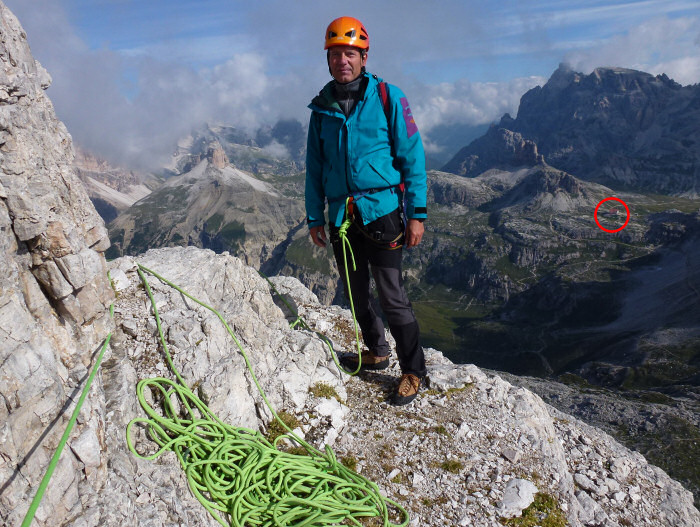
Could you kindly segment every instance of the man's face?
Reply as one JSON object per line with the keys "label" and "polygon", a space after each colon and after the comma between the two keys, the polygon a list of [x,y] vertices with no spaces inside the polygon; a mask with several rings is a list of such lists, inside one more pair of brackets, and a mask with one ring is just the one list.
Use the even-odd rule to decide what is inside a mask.
{"label": "man's face", "polygon": [[359,77],[367,60],[367,54],[362,54],[360,49],[349,46],[334,46],[329,49],[329,65],[332,76],[339,83],[344,84],[352,81]]}

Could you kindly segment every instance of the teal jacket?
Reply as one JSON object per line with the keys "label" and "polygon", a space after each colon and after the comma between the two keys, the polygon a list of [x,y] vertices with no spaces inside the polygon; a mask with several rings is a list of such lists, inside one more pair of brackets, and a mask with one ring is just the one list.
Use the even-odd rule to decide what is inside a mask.
{"label": "teal jacket", "polygon": [[427,183],[423,145],[405,95],[395,86],[387,85],[389,104],[388,117],[384,110],[378,86],[382,80],[365,72],[365,90],[347,119],[333,96],[332,81],[327,84],[309,106],[312,111],[308,132],[305,197],[308,227],[324,225],[325,200],[329,202],[329,223],[339,227],[344,218],[345,199],[352,194],[365,224],[391,212],[401,205],[401,193],[397,185],[404,182],[407,218],[426,219]]}

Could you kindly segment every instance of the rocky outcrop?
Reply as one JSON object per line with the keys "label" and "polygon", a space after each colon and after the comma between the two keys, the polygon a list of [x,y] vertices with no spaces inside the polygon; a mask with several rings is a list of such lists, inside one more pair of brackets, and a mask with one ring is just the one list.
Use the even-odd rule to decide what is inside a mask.
{"label": "rocky outcrop", "polygon": [[513,132],[502,126],[492,126],[486,134],[458,152],[441,170],[468,177],[474,177],[490,169],[513,167],[533,166],[544,163],[544,157],[538,153],[538,148],[536,143],[523,137],[520,133]]}
{"label": "rocky outcrop", "polygon": [[216,140],[209,148],[207,154],[207,159],[211,164],[214,167],[218,169],[222,169],[228,165],[229,161],[223,148],[220,143]]}
{"label": "rocky outcrop", "polygon": [[[272,405],[296,417],[299,434],[315,446],[332,445],[338,457],[378,484],[382,492],[408,509],[414,526],[499,525],[499,517],[519,516],[538,494],[548,497],[550,505],[545,513],[565,519],[571,527],[629,523],[642,526],[692,526],[700,519],[690,494],[660,470],[647,464],[643,457],[624,448],[608,436],[544,404],[540,398],[472,365],[454,365],[435,350],[427,350],[430,390],[424,390],[412,406],[396,409],[387,400],[400,374],[396,363],[381,375],[352,378],[339,374],[324,343],[314,332],[290,330],[288,309],[278,307],[269,284],[237,258],[191,247],[153,250],[137,258],[122,258],[109,263],[118,297],[115,307],[116,330],[112,354],[103,369],[107,414],[104,431],[110,468],[104,490],[98,495],[80,494],[86,506],[79,525],[165,524],[186,517],[189,525],[216,525],[192,496],[175,457],[169,454],[157,462],[139,459],[127,450],[123,432],[127,423],[142,413],[135,396],[135,384],[141,378],[170,375],[157,340],[153,315],[135,269],[138,263],[154,270],[207,304],[216,307],[231,325]],[[215,315],[154,278],[149,278],[173,361],[185,379],[220,418],[233,425],[265,430],[270,419],[240,352]],[[352,321],[348,310],[325,307],[294,278],[273,278],[276,291],[292,305],[312,328],[326,335],[340,354],[353,350]],[[312,388],[323,381],[338,397],[314,395]],[[137,449],[148,451],[149,439],[136,433]]]}
{"label": "rocky outcrop", "polygon": [[254,135],[231,126],[207,124],[182,141],[176,146],[170,165],[166,168],[173,176],[188,172],[210,155],[210,145],[217,144],[223,149],[228,161],[239,169],[250,173],[261,179],[274,181],[279,185],[288,186],[287,178],[291,179],[291,186],[296,186],[294,178],[304,167],[306,139],[305,130],[299,122],[294,120],[286,121],[282,120],[272,127],[262,127]]}
{"label": "rocky outcrop", "polygon": [[[45,92],[52,81],[46,71],[32,58],[26,37],[14,15],[0,2],[0,257],[3,263],[0,267],[0,515],[3,524],[14,525],[35,491],[73,407],[75,396],[91,362],[93,353],[110,330],[111,324],[107,309],[113,297],[103,253],[109,246],[106,229],[74,171],[71,137],[59,121]],[[83,482],[80,444],[93,443],[98,449],[94,483],[98,488],[105,468],[99,461],[103,411],[96,399],[84,411],[75,436],[74,449],[63,456],[56,472],[57,483],[46,497],[38,516],[44,522],[50,515],[57,522],[64,521],[79,504],[77,488]]]}

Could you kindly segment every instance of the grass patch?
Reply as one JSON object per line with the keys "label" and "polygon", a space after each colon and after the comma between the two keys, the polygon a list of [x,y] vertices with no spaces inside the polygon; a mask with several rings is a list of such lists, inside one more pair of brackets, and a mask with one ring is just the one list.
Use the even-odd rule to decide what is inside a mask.
{"label": "grass patch", "polygon": [[205,222],[206,228],[208,232],[213,233],[218,231],[222,224],[224,219],[223,214],[219,213],[215,213],[215,214],[208,218]]}
{"label": "grass patch", "polygon": [[462,463],[456,460],[446,460],[440,464],[440,468],[451,473],[458,474],[463,467]]}
{"label": "grass patch", "polygon": [[435,433],[448,437],[450,437],[450,435],[446,428],[442,425],[439,425],[435,427],[434,426],[433,430]]}
{"label": "grass patch", "polygon": [[231,246],[236,245],[240,242],[244,242],[246,235],[244,226],[241,222],[233,221],[222,228],[220,232],[221,237]]}
{"label": "grass patch", "polygon": [[[279,437],[288,433],[282,424],[278,420],[274,419],[272,420],[264,434],[267,439],[272,443]],[[298,427],[300,424],[296,416],[286,411],[280,411],[278,414],[279,419],[292,430]]]}
{"label": "grass patch", "polygon": [[567,527],[566,517],[560,507],[557,499],[552,495],[545,493],[537,493],[532,504],[523,511],[521,517],[507,519],[503,518],[500,520],[503,525],[514,527]]}
{"label": "grass patch", "polygon": [[355,472],[356,472],[358,463],[357,459],[351,456],[345,456],[340,459],[341,464],[347,468]]}
{"label": "grass patch", "polygon": [[400,473],[399,473],[391,479],[391,482],[395,484],[399,484],[403,483],[404,479],[403,475]]}
{"label": "grass patch", "polygon": [[285,254],[288,261],[313,272],[318,272],[326,275],[331,274],[331,269],[333,257],[330,249],[324,250],[318,250],[306,236],[293,241],[288,247]]}
{"label": "grass patch", "polygon": [[340,397],[334,387],[324,382],[318,382],[309,388],[309,392],[316,397],[320,398],[333,399],[337,400],[338,402],[342,403]]}
{"label": "grass patch", "polygon": [[286,452],[293,455],[304,456],[310,456],[310,453],[304,447],[300,446],[294,446],[287,449],[286,448]]}

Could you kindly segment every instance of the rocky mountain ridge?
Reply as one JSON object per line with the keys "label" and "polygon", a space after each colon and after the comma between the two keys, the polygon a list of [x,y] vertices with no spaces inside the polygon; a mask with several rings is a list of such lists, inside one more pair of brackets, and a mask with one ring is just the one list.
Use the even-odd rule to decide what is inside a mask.
{"label": "rocky mountain ridge", "polygon": [[578,73],[562,63],[544,86],[532,89],[522,96],[516,119],[507,114],[485,135],[460,151],[442,170],[463,175],[476,175],[495,161],[493,152],[502,152],[504,137],[517,144],[530,144],[549,164],[584,180],[602,183],[616,190],[641,190],[696,197],[700,175],[700,133],[697,126],[700,103],[700,85],[681,86],[664,75],[654,76],[643,72],[621,68],[598,68],[589,75]]}
{"label": "rocky mountain ridge", "polygon": [[84,185],[92,202],[103,219],[108,222],[117,217],[119,213],[147,195],[163,181],[150,174],[140,173],[112,165],[106,161],[76,147],[74,166],[76,173]]}
{"label": "rocky mountain ridge", "polygon": [[187,172],[169,179],[160,187],[123,213],[110,224],[113,244],[109,256],[114,257],[123,254],[137,254],[151,247],[174,245],[192,245],[212,249],[217,252],[232,251],[242,256],[249,263],[259,268],[272,258],[274,251],[298,229],[304,216],[303,206],[299,201],[282,196],[275,186],[229,164],[228,158],[220,143],[216,142],[208,147],[207,155]]}

